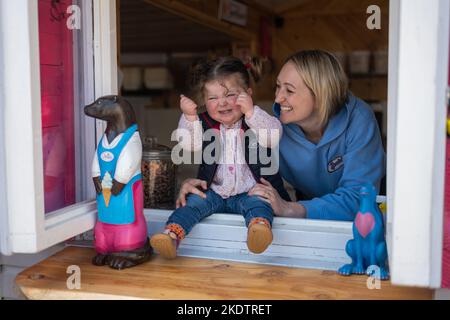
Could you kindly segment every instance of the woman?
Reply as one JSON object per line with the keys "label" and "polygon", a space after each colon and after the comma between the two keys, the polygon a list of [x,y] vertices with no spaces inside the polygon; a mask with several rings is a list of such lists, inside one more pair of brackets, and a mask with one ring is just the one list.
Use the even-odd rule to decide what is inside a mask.
{"label": "woman", "polygon": [[[379,131],[372,109],[366,103],[352,95],[348,89],[348,81],[344,71],[335,57],[323,50],[299,51],[287,59],[277,78],[276,95],[273,110],[283,125],[283,133],[280,143],[280,172],[282,177],[296,189],[298,201],[284,201],[275,189],[264,179],[249,191],[249,195],[256,195],[272,205],[275,215],[286,217],[353,221],[359,206],[359,190],[362,184],[370,182],[379,190],[380,182],[385,174],[385,156]],[[197,187],[206,188],[206,182],[196,179],[188,179],[183,183],[176,206],[185,205],[185,197],[189,193],[205,196]]]}

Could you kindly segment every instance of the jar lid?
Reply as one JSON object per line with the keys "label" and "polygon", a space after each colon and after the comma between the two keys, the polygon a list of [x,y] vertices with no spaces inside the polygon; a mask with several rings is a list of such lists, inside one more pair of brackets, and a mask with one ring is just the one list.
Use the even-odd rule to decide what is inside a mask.
{"label": "jar lid", "polygon": [[171,149],[168,147],[164,145],[156,144],[157,145],[148,146],[144,145],[143,155],[143,159],[146,160],[154,160],[167,159],[171,159]]}

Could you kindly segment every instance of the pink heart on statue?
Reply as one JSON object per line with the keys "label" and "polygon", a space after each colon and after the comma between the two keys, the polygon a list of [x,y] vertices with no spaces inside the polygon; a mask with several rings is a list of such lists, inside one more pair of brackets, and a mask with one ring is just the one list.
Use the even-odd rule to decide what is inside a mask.
{"label": "pink heart on statue", "polygon": [[363,238],[367,238],[365,237],[372,231],[375,226],[375,223],[374,216],[369,212],[364,213],[358,212],[355,219],[355,225],[358,231]]}
{"label": "pink heart on statue", "polygon": [[229,166],[228,168],[231,173],[234,169],[234,167],[233,166]]}

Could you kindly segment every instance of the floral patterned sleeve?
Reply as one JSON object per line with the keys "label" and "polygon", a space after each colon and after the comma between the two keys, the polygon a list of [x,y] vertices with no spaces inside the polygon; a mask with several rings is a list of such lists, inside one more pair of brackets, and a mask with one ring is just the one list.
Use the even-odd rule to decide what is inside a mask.
{"label": "floral patterned sleeve", "polygon": [[279,120],[275,117],[270,115],[265,111],[259,107],[255,105],[253,114],[251,118],[245,118],[245,120],[248,125],[256,134],[258,141],[261,146],[268,148],[272,148],[277,146],[281,137],[282,133],[282,126]]}
{"label": "floral patterned sleeve", "polygon": [[194,152],[202,150],[202,139],[203,131],[202,126],[200,120],[190,121],[182,114],[179,121],[178,127],[176,131],[176,138],[179,143],[184,150]]}

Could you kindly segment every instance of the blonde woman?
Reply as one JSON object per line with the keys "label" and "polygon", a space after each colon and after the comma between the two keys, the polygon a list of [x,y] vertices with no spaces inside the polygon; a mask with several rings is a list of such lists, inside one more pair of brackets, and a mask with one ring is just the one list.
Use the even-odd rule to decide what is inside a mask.
{"label": "blonde woman", "polygon": [[[385,157],[380,134],[373,111],[365,102],[354,96],[348,89],[348,80],[341,66],[335,57],[329,53],[319,50],[299,51],[287,59],[278,75],[273,112],[283,125],[283,134],[279,144],[280,152],[280,175],[297,190],[297,201],[285,201],[267,180],[263,179],[249,191],[248,195],[255,195],[272,205],[275,216],[353,221],[359,205],[358,193],[362,184],[368,182],[374,184],[379,192],[380,181],[385,176]],[[206,189],[205,182],[197,179],[189,179],[183,183],[177,202],[177,206],[184,206],[187,193],[193,193],[204,196],[200,188]]]}

